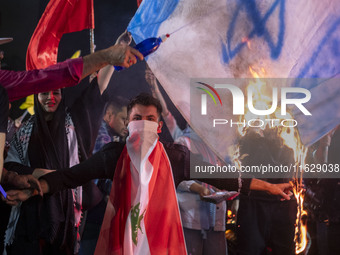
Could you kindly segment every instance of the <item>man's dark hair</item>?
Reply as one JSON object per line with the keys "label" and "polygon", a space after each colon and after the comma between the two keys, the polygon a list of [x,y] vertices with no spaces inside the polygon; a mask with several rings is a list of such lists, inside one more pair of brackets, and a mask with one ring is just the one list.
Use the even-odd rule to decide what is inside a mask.
{"label": "man's dark hair", "polygon": [[128,99],[127,99],[123,97],[117,96],[112,98],[107,102],[105,106],[105,110],[104,113],[106,113],[110,108],[110,110],[112,109],[113,114],[116,114],[122,111],[123,107],[127,107],[128,103],[129,103]]}
{"label": "man's dark hair", "polygon": [[161,104],[159,100],[155,98],[151,95],[147,93],[142,93],[140,94],[131,100],[127,107],[127,114],[129,118],[129,116],[133,107],[138,104],[140,105],[147,106],[155,106],[157,110],[158,116],[160,118],[162,112],[162,108]]}

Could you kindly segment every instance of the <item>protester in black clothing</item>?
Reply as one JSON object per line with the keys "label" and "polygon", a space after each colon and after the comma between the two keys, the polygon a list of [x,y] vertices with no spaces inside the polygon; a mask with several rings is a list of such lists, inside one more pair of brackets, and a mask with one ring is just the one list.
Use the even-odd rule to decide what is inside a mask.
{"label": "protester in black clothing", "polygon": [[[295,254],[295,246],[294,239],[297,205],[295,200],[286,201],[282,201],[276,196],[257,191],[251,191],[248,196],[241,194],[239,208],[237,216],[237,254],[244,255],[260,255],[265,254],[269,251],[274,255],[291,255]],[[283,144],[276,134],[276,129],[265,130],[265,135],[261,135],[256,132],[249,132],[239,140],[241,160],[243,166],[257,166],[264,165],[279,166],[281,165],[286,166],[294,163],[294,158],[293,151]],[[282,176],[282,179],[264,179],[271,183],[284,183],[290,181],[289,176]]]}
{"label": "protester in black clothing", "polygon": [[[310,195],[310,203],[312,203],[313,212],[313,216],[316,221],[316,230],[317,238],[318,254],[327,255],[340,254],[339,237],[340,239],[340,179],[325,179],[318,179],[315,184],[307,187]],[[314,154],[316,163],[323,164],[327,163],[339,168],[340,160],[340,126],[338,126],[321,139],[318,143],[318,147]]]}
{"label": "protester in black clothing", "polygon": [[[104,105],[101,95],[101,90],[95,78],[79,98],[75,101],[71,107],[66,107],[65,100],[61,90],[57,90],[37,94],[34,99],[35,114],[18,131],[12,141],[6,160],[5,167],[21,174],[33,174],[34,169],[38,167],[45,168],[58,168],[69,167],[87,159],[91,155],[98,129]],[[25,252],[25,254],[72,254],[77,253],[77,240],[82,210],[94,205],[101,198],[101,194],[94,184],[87,183],[85,187],[74,190],[65,190],[47,197],[42,200],[38,198],[27,201],[20,206],[20,216],[16,224],[10,222],[6,235],[5,242],[9,254],[16,254]],[[15,233],[15,238],[11,237],[10,231]],[[14,209],[11,216],[16,215]]]}

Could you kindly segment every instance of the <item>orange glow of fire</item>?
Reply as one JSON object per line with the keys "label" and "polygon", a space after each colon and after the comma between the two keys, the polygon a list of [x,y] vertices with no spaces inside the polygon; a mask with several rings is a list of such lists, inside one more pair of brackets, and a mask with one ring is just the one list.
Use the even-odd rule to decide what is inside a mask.
{"label": "orange glow of fire", "polygon": [[[295,183],[293,183],[293,192],[297,202],[297,215],[295,227],[295,236],[294,240],[296,245],[295,248],[295,253],[298,254],[302,253],[306,249],[307,243],[307,222],[303,219],[307,216],[307,212],[304,208],[303,204],[304,200],[304,195],[305,197],[303,186],[303,172],[297,171],[294,179]],[[300,147],[299,153],[295,153],[295,157],[297,157],[295,161],[298,169],[303,169],[308,149],[301,145],[297,145],[297,151]],[[297,140],[300,141],[300,139]]]}
{"label": "orange glow of fire", "polygon": [[[297,128],[291,127],[285,127],[278,124],[281,122],[275,122],[270,125],[267,121],[265,126],[259,127],[251,127],[252,131],[262,135],[265,129],[275,129],[277,136],[281,139],[282,144],[293,150],[296,169],[303,169],[307,152],[307,148],[305,148],[301,142]],[[297,171],[293,177],[293,192],[297,202],[298,209],[295,230],[295,236],[294,240],[296,245],[296,255],[304,251],[307,245],[307,228],[302,219],[303,217],[307,216],[307,212],[303,209],[304,193],[302,182],[302,171]],[[261,110],[267,110],[272,104],[272,98],[269,91],[266,90],[266,83],[259,78],[266,75],[264,68],[259,69],[261,73],[255,71],[254,68],[249,67],[249,70],[255,80],[250,82],[246,88],[246,92],[250,89],[253,90],[253,103],[255,108]],[[244,115],[240,115],[239,122],[247,121],[253,119],[259,119],[263,120],[268,119],[274,119],[283,120],[283,116],[279,115],[281,111],[278,106],[275,112],[266,116],[260,116],[252,114],[246,106],[246,111]],[[236,167],[240,170],[241,162],[241,158],[245,155],[240,155],[239,147],[236,147],[234,151],[233,158]],[[239,134],[242,136],[246,135],[250,128],[239,125],[238,130]],[[294,119],[288,112],[284,119]]]}
{"label": "orange glow of fire", "polygon": [[248,37],[244,37],[243,39],[242,37],[242,43],[247,43],[247,46],[250,50],[251,48],[251,43],[249,38]]}
{"label": "orange glow of fire", "polygon": [[299,180],[294,183],[290,183],[293,185],[293,189],[294,195],[297,201],[297,209],[298,209],[295,227],[295,234],[294,241],[296,245],[295,249],[295,253],[298,254],[302,253],[306,248],[307,244],[307,229],[306,222],[304,222],[303,217],[307,216],[307,214],[306,209],[305,211],[303,207],[304,197],[304,190],[300,187],[302,187],[302,178],[299,179]]}
{"label": "orange glow of fire", "polygon": [[[250,81],[247,87],[246,86],[246,91],[251,90],[253,91],[253,100],[254,108],[261,110],[267,110],[272,103],[272,98],[268,95],[269,93],[266,88],[266,83],[260,79],[260,74],[251,67],[248,68],[250,72],[254,78],[254,80]],[[260,133],[268,127],[270,123],[265,121],[265,119],[274,118],[279,119],[274,112],[274,116],[264,115],[259,116],[252,114],[247,107],[244,115],[240,115],[239,122],[247,121],[256,119],[261,120],[266,124],[258,128],[257,128],[256,132]],[[248,132],[248,128],[241,125],[238,126],[238,131],[241,136],[243,136]],[[261,72],[264,76],[265,70],[262,68]],[[252,130],[255,130],[253,127]],[[277,125],[277,123],[274,124]]]}

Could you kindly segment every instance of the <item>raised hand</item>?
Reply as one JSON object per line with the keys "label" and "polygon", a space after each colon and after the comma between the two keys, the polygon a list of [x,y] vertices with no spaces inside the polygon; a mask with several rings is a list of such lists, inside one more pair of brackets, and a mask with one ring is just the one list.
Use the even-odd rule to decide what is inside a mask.
{"label": "raised hand", "polygon": [[137,63],[137,58],[141,60],[143,60],[143,55],[137,50],[131,47],[126,45],[119,44],[117,45],[111,46],[111,47],[105,50],[103,50],[105,54],[105,56],[107,60],[110,65],[118,66],[129,67],[134,64]]}

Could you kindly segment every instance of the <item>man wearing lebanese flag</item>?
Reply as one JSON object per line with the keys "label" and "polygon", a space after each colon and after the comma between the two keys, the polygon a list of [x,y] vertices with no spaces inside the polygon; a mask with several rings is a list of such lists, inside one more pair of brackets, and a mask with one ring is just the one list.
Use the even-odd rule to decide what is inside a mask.
{"label": "man wearing lebanese flag", "polygon": [[133,120],[128,126],[129,132],[125,147],[119,159],[114,176],[110,197],[104,218],[95,254],[186,254],[186,249],[171,167],[167,154],[156,132],[161,132],[162,122],[158,122],[159,116],[154,106],[137,105],[130,114]]}
{"label": "man wearing lebanese flag", "polygon": [[[186,254],[186,250],[174,187],[178,185],[181,181],[190,179],[190,154],[187,148],[179,144],[167,143],[161,144],[157,138],[162,126],[160,119],[162,108],[159,101],[148,94],[141,94],[130,101],[127,108],[129,124],[129,135],[125,146],[120,143],[112,142],[104,146],[101,150],[85,161],[70,168],[60,169],[47,174],[50,170],[35,168],[34,173],[39,179],[42,192],[52,194],[63,189],[68,189],[83,185],[92,179],[98,179],[102,178],[113,179],[113,185],[96,250],[94,255],[131,254],[180,254]],[[288,200],[291,187],[290,183],[272,184],[261,180],[249,178],[241,178],[237,173],[233,176],[228,174],[228,179],[199,179],[220,189],[235,190],[247,195],[250,190],[261,190]],[[30,190],[12,190],[7,192],[7,203],[13,205],[19,201],[25,201],[35,193]],[[199,165],[208,164],[200,161]]]}

